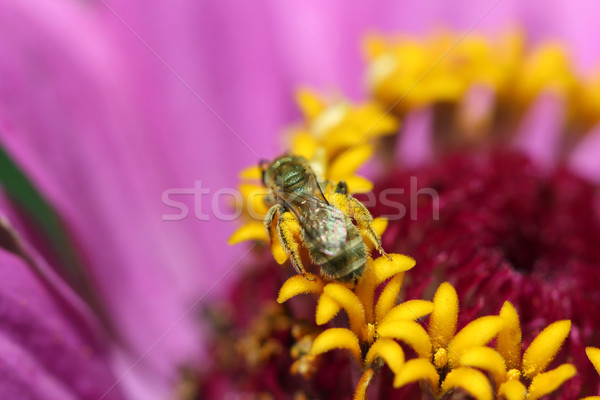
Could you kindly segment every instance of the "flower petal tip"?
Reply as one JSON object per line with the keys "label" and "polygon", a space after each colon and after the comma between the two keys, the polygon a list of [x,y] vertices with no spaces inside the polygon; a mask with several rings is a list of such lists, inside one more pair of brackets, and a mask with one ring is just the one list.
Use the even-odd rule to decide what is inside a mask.
{"label": "flower petal tip", "polygon": [[353,332],[348,329],[342,328],[330,328],[318,335],[313,342],[310,352],[311,355],[317,355],[336,349],[348,349],[359,365],[362,365],[362,357],[358,337]]}
{"label": "flower petal tip", "polygon": [[534,375],[528,390],[527,400],[536,400],[554,391],[562,385],[566,381],[574,376],[577,372],[575,367],[570,364],[564,364],[555,369],[535,376]]}
{"label": "flower petal tip", "polygon": [[450,371],[444,380],[441,387],[441,392],[445,393],[455,388],[461,388],[478,400],[492,400],[492,392],[491,385],[486,376],[479,371],[471,368],[464,367],[460,367]]}
{"label": "flower petal tip", "polygon": [[408,256],[400,254],[388,254],[389,258],[385,256],[381,256],[374,260],[372,266],[379,281],[382,282],[399,273],[407,271],[411,269],[416,265],[416,261],[412,258]]}
{"label": "flower petal tip", "polygon": [[562,346],[570,331],[571,325],[571,321],[567,320],[563,320],[552,323],[541,332],[532,342],[523,355],[522,370],[524,375],[527,379],[531,379],[536,375],[542,373],[548,365],[554,358]]}
{"label": "flower petal tip", "polygon": [[401,369],[395,376],[393,387],[398,388],[414,382],[422,381],[426,381],[430,384],[432,388],[437,388],[439,379],[438,373],[434,366],[426,359],[422,358],[418,358],[407,361]]}
{"label": "flower petal tip", "polygon": [[268,236],[265,230],[263,223],[259,222],[250,222],[240,227],[232,234],[228,240],[228,245],[234,245],[240,243],[244,241],[252,240],[256,240],[264,242],[268,242]]}
{"label": "flower petal tip", "polygon": [[299,294],[316,293],[322,293],[323,289],[323,283],[321,279],[313,275],[307,274],[305,275],[299,274],[289,278],[282,286],[279,292],[277,300],[278,303],[282,303]]}

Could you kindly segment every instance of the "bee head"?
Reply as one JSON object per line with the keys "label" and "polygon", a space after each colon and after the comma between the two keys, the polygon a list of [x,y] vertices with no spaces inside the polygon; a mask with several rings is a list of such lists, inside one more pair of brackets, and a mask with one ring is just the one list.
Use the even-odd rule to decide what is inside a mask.
{"label": "bee head", "polygon": [[307,173],[310,169],[307,162],[303,157],[291,155],[284,155],[271,162],[263,160],[259,163],[262,173],[262,178],[263,184],[267,187],[271,187],[275,186],[282,190],[297,190],[302,188],[306,185]]}

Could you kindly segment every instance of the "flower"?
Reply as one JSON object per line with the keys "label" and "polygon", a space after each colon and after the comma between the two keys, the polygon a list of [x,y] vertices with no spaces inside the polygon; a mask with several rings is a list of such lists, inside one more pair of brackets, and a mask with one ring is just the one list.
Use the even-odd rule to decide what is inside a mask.
{"label": "flower", "polygon": [[[56,213],[80,266],[70,271],[47,246],[51,240],[39,229],[40,219],[29,220],[25,214],[33,209],[10,198],[7,208],[24,234],[80,294],[98,298],[97,314],[104,308],[111,325],[130,352],[121,370],[127,370],[131,361],[147,355],[135,369],[150,373],[137,388],[155,383],[168,391],[179,377],[179,365],[198,357],[199,329],[188,317],[180,320],[213,283],[243,250],[224,250],[228,227],[214,221],[206,224],[190,220],[175,224],[161,219],[174,209],[158,200],[168,189],[189,189],[198,175],[212,189],[234,184],[233,172],[258,156],[279,151],[273,139],[277,130],[292,119],[293,108],[287,94],[301,82],[338,84],[354,98],[358,91],[360,71],[357,52],[349,54],[365,26],[382,24],[381,19],[419,30],[432,22],[431,14],[410,9],[414,4],[384,5],[371,11],[347,5],[344,9],[356,23],[341,22],[332,17],[341,14],[333,7],[317,14],[307,5],[241,7],[237,4],[144,3],[144,13],[140,13],[136,2],[82,4],[60,1],[55,3],[7,1],[2,4],[2,33],[16,40],[1,42],[3,82],[0,88],[0,139],[2,146]],[[594,16],[577,7],[560,7],[560,24],[554,24],[552,11],[533,19],[531,4],[515,6],[523,17],[516,18],[513,13],[499,12],[510,19],[523,19],[529,33],[542,38],[552,28],[572,37],[578,57],[593,61],[594,36],[584,29]],[[583,127],[593,122],[596,114],[594,80],[568,83],[569,99],[582,99]],[[468,3],[463,12],[438,2],[434,8],[445,12],[451,25],[472,30],[471,12],[500,21],[481,3]],[[594,156],[580,156],[590,149],[594,136],[586,136],[573,153],[572,167],[592,178],[597,178]],[[560,119],[565,97],[541,102],[541,115]],[[531,153],[552,162],[558,159],[552,146]],[[539,143],[552,144],[554,140],[530,140],[520,144],[530,151]],[[77,275],[90,276],[90,290],[76,284]],[[471,104],[483,104],[490,97],[466,94]],[[309,34],[299,34],[298,26],[308,22],[314,27]],[[424,110],[414,110],[405,119],[414,122]],[[557,60],[556,52],[548,51],[540,60]],[[402,145],[402,153],[418,153],[413,146]],[[513,3],[505,0],[496,10],[507,10]],[[203,107],[200,112],[190,106],[190,99]],[[549,125],[563,126],[553,118]],[[11,189],[5,174],[2,183]],[[572,19],[578,23],[561,24]]]}
{"label": "flower", "polygon": [[[484,316],[465,323],[484,310],[496,307],[497,301],[487,300],[490,290],[479,292],[477,281],[466,283],[467,290],[458,291],[467,299],[466,315],[459,321],[457,292],[448,282],[439,285],[430,310],[425,300],[409,300],[423,305],[422,313],[416,312],[414,317],[419,318],[431,313],[428,331],[415,322],[390,317],[410,308],[403,303],[392,309],[388,301],[399,294],[402,277],[384,282],[397,271],[388,266],[389,277],[377,281],[377,265],[386,263],[385,257],[368,263],[367,271],[354,287],[335,282],[325,282],[316,275],[298,275],[288,279],[279,293],[278,303],[301,293],[314,293],[318,295],[315,317],[317,326],[327,324],[344,308],[348,317],[349,328],[333,327],[306,338],[311,348],[299,360],[310,373],[307,378],[317,375],[323,353],[339,348],[348,350],[362,374],[355,387],[355,398],[364,398],[375,379],[386,380],[377,374],[384,362],[394,376],[394,388],[423,380],[435,396],[448,395],[458,387],[476,398],[485,399],[502,396],[512,399],[539,398],[562,387],[562,394],[573,397],[581,387],[581,379],[562,385],[576,375],[575,367],[568,362],[546,372],[548,365],[556,356],[571,329],[571,321],[550,319],[565,313],[547,313],[535,323],[538,328],[544,321],[550,324],[530,343],[521,360],[521,329],[518,315],[511,304],[506,302],[500,314]],[[476,240],[463,242],[458,234],[443,235],[435,216],[437,211],[455,203],[450,210],[467,214],[463,218],[450,224],[450,228],[477,227],[487,220],[489,210],[481,210],[484,218],[471,220],[467,216],[479,210],[464,203],[478,198],[470,192],[489,196],[496,201],[507,195],[523,196],[523,190],[506,191],[501,185],[485,191],[476,185],[471,185],[464,196],[439,197],[438,190],[461,188],[462,171],[467,182],[480,175],[494,177],[492,185],[498,185],[499,170],[506,174],[507,182],[517,187],[530,182],[516,181],[513,167],[528,165],[527,156],[516,155],[511,151],[489,151],[484,143],[501,128],[499,124],[513,125],[524,118],[526,130],[535,130],[532,120],[541,121],[541,115],[578,96],[586,83],[577,76],[559,47],[545,43],[533,50],[524,50],[515,38],[505,46],[485,48],[488,43],[480,37],[465,42],[456,59],[451,59],[399,108],[393,100],[407,90],[406,68],[414,68],[416,76],[427,74],[427,59],[415,67],[410,63],[435,51],[425,50],[419,53],[418,45],[403,42],[397,47],[386,48],[381,41],[371,43],[373,60],[371,80],[374,96],[404,122],[400,136],[411,135],[411,116],[423,109],[431,108],[426,118],[436,118],[439,104],[448,105],[451,114],[469,109],[472,103],[462,103],[474,87],[482,84],[494,100],[479,114],[465,115],[481,121],[455,119],[468,125],[455,127],[456,132],[468,134],[462,138],[442,137],[442,141],[452,146],[438,146],[438,160],[421,160],[402,174],[419,174],[433,168],[437,176],[447,174],[448,179],[442,185],[434,182],[431,200],[415,204],[410,198],[411,220],[407,225],[432,232],[428,237],[418,233],[407,236],[398,217],[389,226],[395,228],[392,248],[405,249],[413,239],[424,251],[428,268],[412,277],[419,284],[405,291],[419,297],[435,276],[452,276],[456,282],[466,282],[469,275],[480,281],[488,274],[492,276],[490,282],[501,288],[505,278],[490,265],[490,273],[482,273],[482,257],[465,260],[465,277],[449,274],[449,267],[439,263],[448,260],[448,253],[468,257],[472,252],[463,252],[463,246],[490,246],[489,236],[476,236]],[[557,152],[556,146],[571,128],[567,120],[559,118],[553,126],[557,134],[540,148],[530,147],[534,142],[531,138],[517,137],[518,146],[534,161],[542,176],[554,178]],[[517,250],[512,261],[515,267],[526,266],[534,272],[539,268]],[[447,254],[433,251],[435,238],[448,240]],[[379,191],[404,183],[393,176],[383,180]],[[563,253],[565,257],[576,257],[592,248],[586,245],[577,250],[570,248]],[[396,340],[409,344],[417,358],[406,357],[404,348]],[[511,67],[497,65],[504,53],[517,54],[507,60]],[[553,300],[567,303],[576,296],[565,292]],[[433,221],[418,217],[432,207],[434,212]],[[498,120],[495,114],[510,107],[509,116]],[[513,142],[514,137],[499,137],[504,147]],[[573,339],[575,352],[580,345],[578,332]],[[475,136],[468,132],[471,127],[481,131]],[[432,43],[437,46],[448,41],[436,39]],[[582,314],[567,313],[568,317],[581,318]],[[496,168],[495,163],[508,167],[508,171]],[[294,230],[298,236],[303,228],[296,226]],[[423,176],[431,183],[431,177],[427,171]],[[583,120],[584,115],[575,115],[574,119]],[[495,340],[495,349],[487,346]],[[465,326],[456,334],[458,325]],[[468,147],[460,153],[455,149]],[[296,219],[290,215],[288,224]],[[398,145],[404,145],[402,136]]]}
{"label": "flower", "polygon": [[[385,115],[384,111],[372,102],[355,106],[346,101],[339,100],[329,104],[308,89],[298,91],[297,101],[305,120],[290,132],[289,144],[289,152],[307,159],[319,182],[334,182],[345,181],[351,194],[372,190],[372,183],[363,177],[356,175],[356,171],[373,155],[374,139],[397,132],[398,122],[395,118]],[[249,240],[269,241],[263,223],[268,210],[263,201],[268,192],[261,182],[261,169],[257,166],[251,166],[241,172],[242,181],[238,188],[246,204],[244,217],[249,221],[237,229],[229,239],[229,245]],[[287,258],[280,247],[274,247],[273,252],[278,262],[283,263]]]}
{"label": "flower", "polygon": [[[440,284],[432,303],[420,300],[409,301],[394,307],[406,271],[414,266],[414,260],[402,255],[384,255],[373,261],[367,259],[367,268],[353,289],[338,282],[325,283],[319,276],[302,274],[291,277],[282,286],[276,302],[282,303],[299,294],[313,293],[319,296],[315,314],[316,325],[328,324],[342,308],[348,315],[349,328],[332,328],[306,338],[309,349],[291,368],[291,372],[308,371],[303,374],[309,379],[316,371],[319,355],[334,349],[347,349],[364,372],[356,387],[354,398],[361,399],[366,397],[367,388],[380,366],[378,359],[384,360],[395,375],[394,387],[401,387],[417,381],[426,381],[436,396],[442,396],[459,387],[480,400],[492,399],[492,387],[497,387],[498,395],[512,399],[536,399],[555,390],[576,373],[572,364],[564,364],[549,372],[544,372],[566,338],[571,326],[570,321],[555,322],[546,328],[531,344],[520,361],[521,333],[517,313],[507,301],[498,316],[479,317],[456,334],[458,315],[458,295],[449,283]],[[406,362],[403,349],[394,339],[402,341],[410,345],[419,357]],[[412,320],[421,318],[431,313],[428,332]],[[484,346],[497,336],[497,351]],[[491,374],[495,384],[490,384],[480,369]],[[378,286],[386,282],[376,302],[375,297]],[[529,383],[528,388],[519,380],[521,376]],[[342,208],[343,213],[348,214],[348,209]],[[300,361],[304,367],[299,369]],[[302,231],[298,225],[296,231]]]}
{"label": "flower", "polygon": [[391,207],[380,207],[373,212],[390,218],[384,243],[392,251],[412,254],[420,267],[413,270],[407,292],[408,298],[418,298],[430,292],[430,287],[442,280],[449,280],[457,290],[462,305],[459,326],[481,314],[495,314],[507,299],[518,308],[524,336],[534,337],[544,326],[565,318],[572,321],[572,333],[564,344],[568,350],[556,356],[562,362],[570,362],[567,353],[574,354],[578,375],[565,384],[564,398],[577,398],[583,393],[588,393],[597,378],[581,357],[585,346],[595,342],[597,291],[593,288],[598,284],[596,270],[600,259],[593,243],[585,239],[594,237],[598,226],[594,206],[597,195],[593,186],[562,169],[546,176],[526,158],[515,153],[473,154],[459,153],[442,159],[432,166],[422,168],[412,173],[401,173],[389,179],[394,187],[410,188],[410,176],[415,176],[420,187],[436,187],[439,204],[439,221],[432,220],[432,209],[435,199],[422,194],[413,215],[400,220],[389,217],[400,203],[408,209],[411,203],[411,193],[389,197]]}
{"label": "flower", "polygon": [[[555,390],[576,373],[572,364],[564,364],[548,372],[544,372],[557,353],[568,334],[571,324],[569,320],[551,323],[531,343],[521,359],[521,330],[516,311],[509,301],[505,303],[499,316],[484,316],[473,321],[456,333],[458,314],[458,295],[449,283],[440,284],[432,302],[421,300],[412,300],[394,305],[404,278],[404,272],[414,267],[414,260],[402,255],[392,255],[392,261],[383,256],[369,263],[369,267],[354,289],[339,283],[325,283],[317,276],[294,275],[282,285],[276,302],[282,303],[299,294],[313,293],[319,296],[315,314],[316,325],[324,325],[331,321],[340,310],[344,309],[348,316],[349,328],[329,328],[310,338],[310,358],[305,361],[311,371],[309,379],[318,368],[316,356],[335,349],[347,349],[363,372],[356,387],[355,398],[364,399],[368,386],[381,366],[380,359],[386,363],[395,375],[394,387],[398,388],[419,381],[426,382],[436,396],[442,396],[459,387],[478,399],[492,399],[494,392],[510,400],[525,399],[537,399]],[[405,353],[395,339],[407,344],[417,353],[417,358],[406,360]],[[428,331],[413,320],[422,318],[430,313]],[[375,303],[373,298],[377,288],[382,282],[387,282]],[[496,337],[496,350],[485,346]],[[481,371],[488,373],[494,378],[491,383]]]}
{"label": "flower", "polygon": [[[365,369],[355,396],[362,392],[363,399],[367,386],[379,364],[379,358],[383,359],[394,373],[398,373],[404,362],[404,351],[393,339],[403,339],[412,345],[418,353],[429,354],[428,345],[423,346],[423,337],[418,335],[421,331],[426,335],[423,329],[413,321],[431,312],[431,303],[424,301],[411,301],[395,305],[396,299],[399,294],[405,272],[414,266],[414,259],[400,255],[390,255],[390,260],[384,255],[373,261],[368,260],[367,269],[353,290],[342,284],[334,282],[325,284],[319,276],[310,276],[296,275],[288,279],[282,286],[277,299],[277,303],[282,303],[299,294],[314,293],[319,296],[315,317],[317,325],[323,325],[332,320],[341,309],[345,310],[348,316],[350,328],[330,328],[323,331],[311,341],[310,355],[316,356],[334,349],[347,349],[360,367]],[[376,303],[374,298],[376,288],[385,281],[386,283]]]}
{"label": "flower", "polygon": [[[571,322],[567,320],[554,322],[544,329],[531,343],[521,358],[521,329],[517,312],[511,303],[505,302],[500,312],[500,316],[505,320],[505,325],[498,337],[497,349],[506,361],[506,373],[504,382],[498,380],[499,388],[499,394],[510,400],[525,399],[537,399],[555,390],[577,373],[573,364],[563,364],[552,370],[545,372],[546,368],[554,358],[568,335],[571,327]],[[522,376],[530,385],[526,386],[519,380]]]}

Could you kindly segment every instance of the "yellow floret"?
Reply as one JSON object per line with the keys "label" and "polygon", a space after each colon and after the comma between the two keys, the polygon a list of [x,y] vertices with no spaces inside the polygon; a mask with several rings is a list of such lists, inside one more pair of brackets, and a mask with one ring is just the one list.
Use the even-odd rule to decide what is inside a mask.
{"label": "yellow floret", "polygon": [[425,381],[432,387],[435,393],[437,390],[439,376],[434,366],[427,360],[422,358],[408,360],[395,376],[394,381],[394,387],[398,388],[414,382]]}
{"label": "yellow floret", "polygon": [[435,350],[442,347],[446,347],[454,335],[458,316],[458,296],[455,290],[449,283],[445,282],[440,285],[435,294],[433,301],[433,310],[430,316],[429,323],[429,333]]}
{"label": "yellow floret", "polygon": [[477,370],[471,368],[459,367],[449,372],[441,386],[441,392],[445,393],[454,388],[461,388],[478,400],[492,400],[492,387],[486,376]]}
{"label": "yellow floret", "polygon": [[362,357],[358,339],[352,331],[344,328],[331,328],[324,331],[314,339],[311,349],[311,355],[317,355],[335,349],[348,349],[360,366],[362,363]]}
{"label": "yellow floret", "polygon": [[522,368],[523,375],[528,379],[532,378],[536,375],[542,373],[548,365],[554,358],[569,334],[571,326],[571,322],[567,320],[563,320],[554,323],[545,328],[533,341],[523,355]]}

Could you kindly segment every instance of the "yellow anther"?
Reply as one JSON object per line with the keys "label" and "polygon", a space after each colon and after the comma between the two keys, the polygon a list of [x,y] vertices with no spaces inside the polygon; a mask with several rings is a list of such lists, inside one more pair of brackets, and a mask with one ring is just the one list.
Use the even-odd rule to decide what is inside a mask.
{"label": "yellow anther", "polygon": [[363,337],[366,338],[367,343],[372,343],[375,341],[376,337],[376,325],[371,323],[367,323],[363,328]]}
{"label": "yellow anther", "polygon": [[507,381],[519,381],[521,376],[521,372],[517,369],[510,369],[507,373],[506,375]]}
{"label": "yellow anther", "polygon": [[449,360],[447,350],[444,348],[439,348],[434,355],[434,364],[436,368],[441,369],[445,367],[448,363]]}

